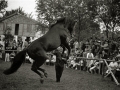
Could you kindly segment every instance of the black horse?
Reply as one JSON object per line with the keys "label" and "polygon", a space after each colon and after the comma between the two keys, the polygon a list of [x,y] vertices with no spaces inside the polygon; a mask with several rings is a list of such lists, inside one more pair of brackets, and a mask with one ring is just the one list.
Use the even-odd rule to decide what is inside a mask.
{"label": "black horse", "polygon": [[[44,76],[47,77],[47,74],[45,70],[39,67],[42,65],[43,65],[47,58],[48,59],[49,59],[46,53],[50,51],[54,50],[58,47],[60,46],[65,47],[68,49],[68,56],[69,58],[70,51],[70,47],[68,43],[67,38],[70,33],[71,36],[76,22],[77,21],[75,21],[71,18],[66,17],[58,19],[56,23],[50,26],[49,30],[46,34],[34,41],[26,48],[20,52],[14,57],[13,62],[10,68],[4,71],[4,74],[8,75],[13,73],[16,72],[21,65],[24,61],[25,59],[26,53],[34,60],[31,70],[38,74],[41,78],[41,84],[44,80]],[[43,76],[39,71],[41,71],[45,74]]]}

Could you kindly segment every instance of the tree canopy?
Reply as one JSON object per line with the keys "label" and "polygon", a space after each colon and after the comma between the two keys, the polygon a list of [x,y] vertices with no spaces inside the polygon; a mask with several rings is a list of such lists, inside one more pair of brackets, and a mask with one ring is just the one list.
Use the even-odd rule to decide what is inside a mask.
{"label": "tree canopy", "polygon": [[5,9],[7,6],[8,5],[6,0],[0,0],[0,17],[2,17],[6,10]]}

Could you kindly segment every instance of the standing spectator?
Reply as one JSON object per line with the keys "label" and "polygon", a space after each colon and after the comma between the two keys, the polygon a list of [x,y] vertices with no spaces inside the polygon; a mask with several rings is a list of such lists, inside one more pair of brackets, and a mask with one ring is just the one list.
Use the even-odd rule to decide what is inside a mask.
{"label": "standing spectator", "polygon": [[17,47],[17,53],[21,51],[22,49],[22,48],[19,44]]}
{"label": "standing spectator", "polygon": [[28,38],[26,38],[23,44],[23,49],[27,47],[28,47],[29,43],[29,42]]}
{"label": "standing spectator", "polygon": [[17,45],[15,41],[13,43],[12,49],[16,55],[17,52]]}
{"label": "standing spectator", "polygon": [[74,42],[75,52],[79,49],[79,44],[77,40]]}
{"label": "standing spectator", "polygon": [[[85,70],[86,72],[87,67],[86,66],[87,62],[84,58],[83,63],[83,70]],[[86,48],[85,51],[83,53],[83,57],[86,58],[87,58],[87,56],[88,50]]]}
{"label": "standing spectator", "polygon": [[66,60],[63,56],[62,58],[62,48],[60,47],[58,47],[57,50],[56,49],[54,53],[56,56],[56,61],[55,65],[56,77],[56,82],[60,82],[60,78],[61,78],[63,72],[64,66]]}
{"label": "standing spectator", "polygon": [[0,44],[0,59],[2,59],[2,50],[3,46]]}
{"label": "standing spectator", "polygon": [[22,38],[19,37],[18,41],[17,42],[17,46],[20,46],[22,49],[23,43]]}
{"label": "standing spectator", "polygon": [[0,45],[2,45],[4,49],[4,43],[4,42],[1,38],[0,41]]}
{"label": "standing spectator", "polygon": [[85,51],[86,45],[85,46],[85,42],[86,41],[82,42],[81,48],[84,52]]}
{"label": "standing spectator", "polygon": [[87,54],[87,58],[92,60],[87,60],[87,70],[88,72],[90,68],[93,63],[93,60],[91,59],[94,59],[94,56],[91,50],[91,48]]}
{"label": "standing spectator", "polygon": [[5,62],[10,61],[10,57],[9,56],[11,52],[12,46],[11,48],[11,44],[9,44],[9,40],[6,40],[5,43]]}

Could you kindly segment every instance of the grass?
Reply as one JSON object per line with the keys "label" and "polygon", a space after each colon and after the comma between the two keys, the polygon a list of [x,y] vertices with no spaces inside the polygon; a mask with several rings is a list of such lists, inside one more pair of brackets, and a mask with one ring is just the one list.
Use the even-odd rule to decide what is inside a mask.
{"label": "grass", "polygon": [[55,80],[55,70],[54,66],[43,65],[42,67],[48,72],[48,78],[45,78],[45,80],[43,84],[40,83],[40,79],[38,75],[31,71],[31,64],[26,64],[28,63],[23,64],[16,73],[12,74],[7,76],[3,74],[3,72],[5,69],[10,67],[10,62],[4,62],[0,60],[0,90],[120,90],[120,86],[118,86],[108,78],[102,78],[102,76],[97,74],[91,74],[84,71],[69,69],[70,68],[65,69],[62,76],[61,81],[60,83],[56,83]]}

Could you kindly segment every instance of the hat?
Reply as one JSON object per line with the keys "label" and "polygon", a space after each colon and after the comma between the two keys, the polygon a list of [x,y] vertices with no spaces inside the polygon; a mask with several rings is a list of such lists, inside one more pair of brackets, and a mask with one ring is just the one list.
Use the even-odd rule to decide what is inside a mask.
{"label": "hat", "polygon": [[60,51],[62,50],[62,47],[58,47],[57,50]]}
{"label": "hat", "polygon": [[120,54],[119,54],[115,57],[119,57],[120,59]]}

